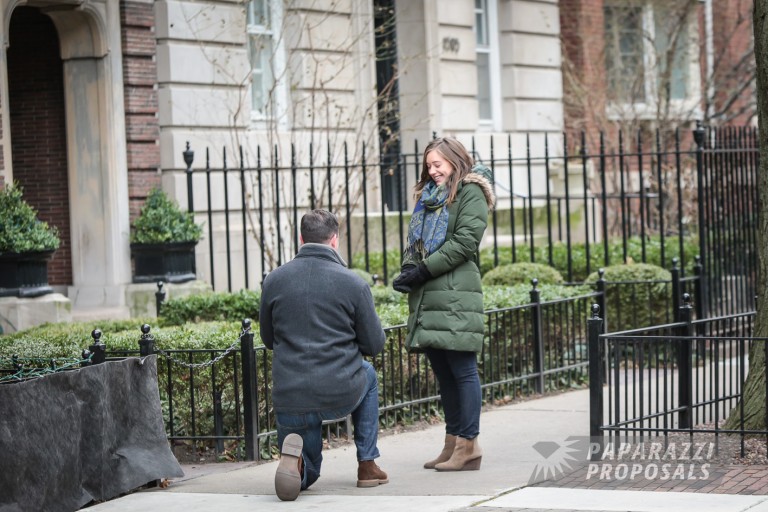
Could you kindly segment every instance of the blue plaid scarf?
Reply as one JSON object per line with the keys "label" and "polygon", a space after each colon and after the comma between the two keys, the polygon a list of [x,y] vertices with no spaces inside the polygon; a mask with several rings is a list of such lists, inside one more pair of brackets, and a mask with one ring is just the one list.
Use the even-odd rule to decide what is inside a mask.
{"label": "blue plaid scarf", "polygon": [[448,224],[448,209],[445,205],[448,197],[448,191],[445,186],[438,186],[431,180],[424,188],[420,198],[415,207],[409,224],[408,235],[408,244],[403,256],[403,265],[411,264],[417,265],[428,256],[440,248],[445,241]]}

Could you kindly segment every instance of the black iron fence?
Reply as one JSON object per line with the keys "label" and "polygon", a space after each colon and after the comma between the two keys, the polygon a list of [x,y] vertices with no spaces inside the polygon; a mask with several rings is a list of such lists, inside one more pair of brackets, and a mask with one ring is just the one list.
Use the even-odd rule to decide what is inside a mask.
{"label": "black iron fence", "polygon": [[[142,326],[135,350],[113,350],[101,343],[101,331],[93,330],[93,342],[77,361],[81,364],[97,364],[109,359],[158,355],[158,383],[168,439],[175,445],[191,451],[204,447],[217,453],[248,460],[271,457],[275,449],[275,422],[271,401],[271,352],[255,340],[250,321],[243,321],[241,335],[223,343],[221,348],[170,350],[163,347],[162,339],[156,340],[147,325]],[[477,358],[485,403],[505,402],[516,398],[586,385],[589,370],[587,320],[591,303],[602,304],[611,323],[620,326],[622,301],[611,297],[638,297],[635,288],[650,286],[664,290],[662,304],[672,304],[673,290],[680,290],[699,281],[696,277],[681,278],[679,269],[673,267],[673,281],[652,283],[611,283],[599,278],[594,292],[565,299],[542,301],[537,281],[533,280],[529,304],[487,311],[485,343]],[[405,347],[406,325],[396,325],[386,329],[387,341],[384,351],[372,359],[379,377],[381,423],[384,428],[440,415],[439,390],[424,354],[410,354]],[[36,369],[16,358],[9,366],[0,359],[0,383],[16,382],[35,375]],[[633,306],[636,313],[657,324],[669,316],[671,307],[639,301]],[[347,418],[326,425],[328,439],[349,435],[351,431]],[[51,364],[43,362],[40,366],[47,369]]]}
{"label": "black iron fence", "polygon": [[[629,261],[651,262],[666,268],[677,256],[684,277],[698,255],[707,271],[704,308],[708,314],[723,314],[751,310],[754,296],[757,150],[755,128],[707,128],[699,126],[692,132],[640,133],[633,136],[582,133],[577,140],[552,135],[492,137],[468,141],[476,159],[492,169],[498,201],[482,246],[496,265],[503,262],[538,261],[558,267],[569,282],[578,280],[601,267]],[[226,147],[217,156],[221,163],[213,164],[209,147],[202,171],[193,171],[191,159],[186,177],[189,205],[205,225],[206,236],[198,249],[198,270],[215,289],[258,288],[263,274],[293,257],[299,245],[297,225],[303,212],[320,206],[338,213],[342,224],[341,250],[352,266],[380,275],[385,283],[398,271],[412,202],[409,192],[421,172],[420,143],[414,140],[413,151],[382,163],[374,159],[369,148],[334,147],[329,143],[321,149],[291,145],[286,158],[276,146],[270,153],[259,148],[249,154],[240,146],[236,164],[228,163]]]}
{"label": "black iron fence", "polygon": [[667,437],[676,433],[687,433],[691,441],[694,434],[705,434],[725,442],[728,434],[740,435],[742,457],[746,436],[767,435],[768,430],[745,428],[745,415],[743,393],[748,368],[750,349],[768,352],[768,340],[752,337],[754,312],[713,318],[693,320],[693,306],[687,301],[679,308],[674,323],[616,333],[602,334],[602,319],[598,317],[599,309],[596,305],[590,323],[590,434],[595,440],[622,436],[631,438],[661,436]]}

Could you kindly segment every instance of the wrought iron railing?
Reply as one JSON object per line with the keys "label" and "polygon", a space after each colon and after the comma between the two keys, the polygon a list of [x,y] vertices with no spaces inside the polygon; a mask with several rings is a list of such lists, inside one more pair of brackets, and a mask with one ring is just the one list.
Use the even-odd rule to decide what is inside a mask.
{"label": "wrought iron railing", "polygon": [[593,439],[620,437],[636,439],[661,436],[666,438],[677,433],[686,433],[692,441],[695,435],[705,435],[724,442],[732,435],[737,435],[743,457],[744,443],[747,436],[768,435],[768,428],[745,428],[744,385],[748,371],[750,349],[768,352],[768,340],[752,336],[754,312],[706,319],[693,320],[693,307],[688,303],[683,303],[671,324],[601,335],[602,323],[596,306],[590,323],[590,431]]}
{"label": "wrought iron railing", "polygon": [[[653,262],[665,268],[678,256],[684,277],[697,254],[708,274],[704,288],[706,316],[748,311],[753,308],[757,210],[757,133],[754,127],[708,128],[699,126],[692,132],[619,134],[539,135],[514,135],[469,141],[476,159],[491,168],[499,201],[490,218],[484,248],[497,266],[501,261],[535,261],[558,266],[569,282],[578,276],[573,263],[582,260],[587,274],[608,265],[630,261]],[[258,287],[264,274],[292,258],[299,246],[298,221],[308,209],[322,207],[336,212],[342,223],[340,250],[353,266],[379,275],[385,283],[397,272],[407,230],[410,189],[421,171],[420,141],[413,141],[413,151],[380,161],[369,148],[292,146],[286,156],[277,148],[258,148],[252,155],[237,147],[236,163],[228,163],[226,147],[214,158],[206,148],[204,168],[186,173],[189,202],[200,221],[205,221],[206,237],[199,247],[201,277],[219,291]],[[555,247],[565,247],[566,257],[559,258]],[[396,202],[385,197],[385,190],[394,191]],[[686,244],[687,239],[699,246],[693,252]]]}

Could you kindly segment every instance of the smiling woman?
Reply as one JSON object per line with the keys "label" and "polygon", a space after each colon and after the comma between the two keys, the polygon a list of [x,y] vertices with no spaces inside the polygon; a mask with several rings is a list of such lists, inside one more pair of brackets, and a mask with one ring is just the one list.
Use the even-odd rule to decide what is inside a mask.
{"label": "smiling woman", "polygon": [[488,214],[495,201],[489,170],[482,166],[473,166],[472,158],[461,143],[452,138],[440,138],[432,141],[425,149],[420,180],[414,189],[416,204],[408,229],[408,244],[403,256],[401,273],[393,283],[394,289],[408,295],[409,309],[407,347],[409,351],[425,352],[438,381],[446,422],[445,444],[438,457],[424,464],[424,468],[440,471],[478,470],[483,454],[478,443],[481,394],[476,354],[482,349],[485,330],[483,300],[479,266],[479,246],[487,225]]}
{"label": "smiling woman", "polygon": [[445,180],[449,178],[453,172],[454,169],[450,162],[445,159],[439,151],[435,150],[426,155],[425,160],[429,175],[435,183],[439,186],[445,183]]}

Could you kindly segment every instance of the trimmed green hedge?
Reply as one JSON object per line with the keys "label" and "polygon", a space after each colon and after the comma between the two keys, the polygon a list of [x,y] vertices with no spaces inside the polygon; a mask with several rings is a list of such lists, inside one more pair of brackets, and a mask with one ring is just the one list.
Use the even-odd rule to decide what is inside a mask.
{"label": "trimmed green hedge", "polygon": [[563,277],[557,270],[545,264],[539,263],[516,263],[502,265],[491,270],[483,276],[482,280],[483,286],[492,285],[503,285],[526,284],[530,285],[532,279],[537,279],[540,284],[559,284],[563,282]]}
{"label": "trimmed green hedge", "polygon": [[[668,323],[672,318],[672,298],[671,273],[665,269],[652,264],[634,263],[633,264],[617,265],[605,268],[604,278],[608,283],[606,287],[607,328],[612,332]],[[593,284],[599,279],[598,273],[594,272],[587,278],[586,283]]]}
{"label": "trimmed green hedge", "polygon": [[[587,278],[586,245],[582,242],[572,242],[569,255],[567,242],[553,242],[552,247],[552,265],[564,278],[573,282],[580,282]],[[498,266],[513,263],[531,262],[530,247],[526,244],[517,244],[515,248],[515,258],[512,257],[512,248],[508,246],[498,248]],[[661,238],[658,234],[645,237],[646,263],[661,266]],[[683,245],[686,258],[685,269],[687,275],[693,275],[694,257],[699,254],[698,238],[694,236],[683,237]],[[665,259],[664,268],[670,268],[673,257],[680,259],[680,237],[667,235],[664,239]],[[608,241],[608,255],[610,264],[615,265],[624,263],[624,244],[622,238],[615,238]],[[641,236],[627,238],[627,262],[642,262],[643,245]],[[590,272],[605,266],[604,243],[590,243]],[[387,253],[387,271],[390,282],[399,272],[401,261],[401,252],[397,249],[389,249]],[[494,252],[493,247],[485,247],[480,252],[480,272],[484,275],[495,267]],[[383,277],[383,254],[379,252],[370,252],[369,257],[370,273]],[[534,245],[534,258],[536,263],[549,264],[549,244]],[[356,253],[351,260],[351,267],[365,269],[365,253]],[[573,277],[568,279],[569,258]]]}
{"label": "trimmed green hedge", "polygon": [[[399,249],[389,249],[387,252],[387,273],[389,277],[388,282],[400,273],[402,255]],[[380,279],[384,279],[383,262],[383,253],[379,251],[373,251],[369,253],[369,273],[378,275]],[[355,253],[351,259],[350,268],[355,269],[360,269],[365,270],[365,253]]]}
{"label": "trimmed green hedge", "polygon": [[[571,281],[576,282],[582,281],[588,277],[586,265],[586,245],[580,242],[571,244],[570,257],[566,242],[555,242],[552,246],[552,266],[559,271],[564,278],[568,279],[569,256],[573,276]],[[686,275],[692,275],[695,262],[695,256],[700,254],[697,237],[683,237],[683,244],[686,257],[685,265]],[[657,235],[645,238],[646,263],[661,266],[661,238]],[[664,239],[665,257],[665,268],[671,267],[672,258],[680,258],[679,236],[671,236]],[[605,266],[604,247],[602,243],[590,243],[590,270],[594,271]],[[623,242],[620,238],[610,240],[608,244],[609,261],[613,265],[624,263]],[[642,262],[642,238],[632,237],[627,240],[627,257],[629,262]],[[492,246],[481,250],[481,273],[485,274],[494,268],[494,255]],[[539,246],[534,246],[534,256],[537,263],[547,264],[549,260],[549,246],[544,244]],[[515,262],[530,262],[530,247],[526,245],[517,245]],[[499,265],[513,263],[511,247],[500,247],[498,251]]]}
{"label": "trimmed green hedge", "polygon": [[[191,323],[175,326],[158,326],[155,319],[130,319],[132,320],[102,321],[45,324],[15,333],[0,336],[0,357],[6,358],[15,355],[26,358],[73,358],[78,356],[94,342],[90,332],[97,328],[102,331],[101,341],[106,344],[108,350],[138,350],[141,334],[140,325],[149,324],[158,349],[184,349],[225,348],[235,341],[241,329],[238,322],[215,322]],[[258,325],[254,331],[258,339]]]}
{"label": "trimmed green hedge", "polygon": [[250,318],[254,323],[258,321],[261,294],[260,290],[243,290],[232,293],[226,292],[208,293],[187,296],[169,300],[163,303],[161,310],[160,325],[181,325],[191,322],[219,321],[232,322],[239,322],[246,318]]}

